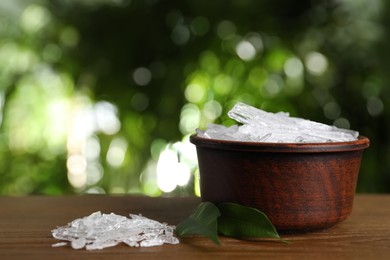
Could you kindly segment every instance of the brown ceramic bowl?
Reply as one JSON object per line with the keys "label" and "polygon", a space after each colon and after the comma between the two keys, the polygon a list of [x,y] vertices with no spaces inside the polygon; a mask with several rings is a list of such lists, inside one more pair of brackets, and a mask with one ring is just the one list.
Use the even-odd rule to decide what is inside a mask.
{"label": "brown ceramic bowl", "polygon": [[363,150],[369,146],[369,139],[363,136],[358,137],[358,141],[329,143],[304,143],[300,144],[284,143],[262,143],[231,141],[201,138],[193,134],[190,139],[197,148],[200,177],[201,194],[202,200],[216,203],[227,202],[232,202],[256,208],[265,213],[270,219],[278,231],[306,231],[330,227],[346,218],[351,212]]}

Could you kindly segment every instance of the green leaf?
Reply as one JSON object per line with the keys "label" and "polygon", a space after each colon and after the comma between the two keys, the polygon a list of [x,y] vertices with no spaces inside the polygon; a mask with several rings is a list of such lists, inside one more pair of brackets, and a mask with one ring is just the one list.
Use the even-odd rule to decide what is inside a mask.
{"label": "green leaf", "polygon": [[176,227],[176,234],[179,236],[202,235],[209,238],[218,245],[221,245],[218,238],[217,218],[221,215],[218,209],[213,203],[209,202],[202,202],[194,211],[189,217],[180,223]]}
{"label": "green leaf", "polygon": [[254,208],[248,207],[233,203],[223,203],[218,205],[221,215],[218,221],[218,232],[224,235],[238,238],[247,237],[275,238],[280,239],[279,235],[275,228],[266,215],[262,212]]}

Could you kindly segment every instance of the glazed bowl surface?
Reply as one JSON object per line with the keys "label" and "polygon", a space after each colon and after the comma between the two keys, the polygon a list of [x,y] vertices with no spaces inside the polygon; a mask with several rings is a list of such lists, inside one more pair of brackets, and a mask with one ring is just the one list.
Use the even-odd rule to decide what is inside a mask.
{"label": "glazed bowl surface", "polygon": [[369,138],[360,135],[358,140],[349,142],[315,143],[263,143],[232,141],[203,138],[193,134],[189,139],[197,148],[198,160],[200,175],[201,200],[215,203],[232,202],[256,208],[263,212],[267,215],[278,231],[308,231],[330,227],[343,220],[351,213],[361,161],[364,149],[369,148]]}

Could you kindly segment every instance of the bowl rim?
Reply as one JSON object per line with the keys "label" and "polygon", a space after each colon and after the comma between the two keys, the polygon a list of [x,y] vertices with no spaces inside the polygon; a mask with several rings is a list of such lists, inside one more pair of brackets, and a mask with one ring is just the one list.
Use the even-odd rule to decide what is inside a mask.
{"label": "bowl rim", "polygon": [[287,143],[253,142],[238,141],[214,139],[205,138],[199,136],[195,133],[190,136],[190,142],[199,147],[204,147],[222,150],[241,151],[264,152],[304,153],[338,152],[361,150],[368,148],[371,143],[367,137],[360,135],[357,140],[345,142],[337,142],[315,143]]}

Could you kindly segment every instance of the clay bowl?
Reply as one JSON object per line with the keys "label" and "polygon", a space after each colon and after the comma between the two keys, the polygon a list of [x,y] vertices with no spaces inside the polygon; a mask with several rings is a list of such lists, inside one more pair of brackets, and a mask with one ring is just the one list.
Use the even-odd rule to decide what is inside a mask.
{"label": "clay bowl", "polygon": [[357,141],[350,142],[289,144],[285,143],[262,143],[231,141],[202,138],[192,134],[190,141],[196,145],[199,165],[201,194],[202,200],[215,203],[232,202],[256,208],[263,212],[267,215],[278,231],[308,231],[330,227],[347,218],[351,212],[363,150],[369,146],[369,139],[363,136],[359,137]]}

